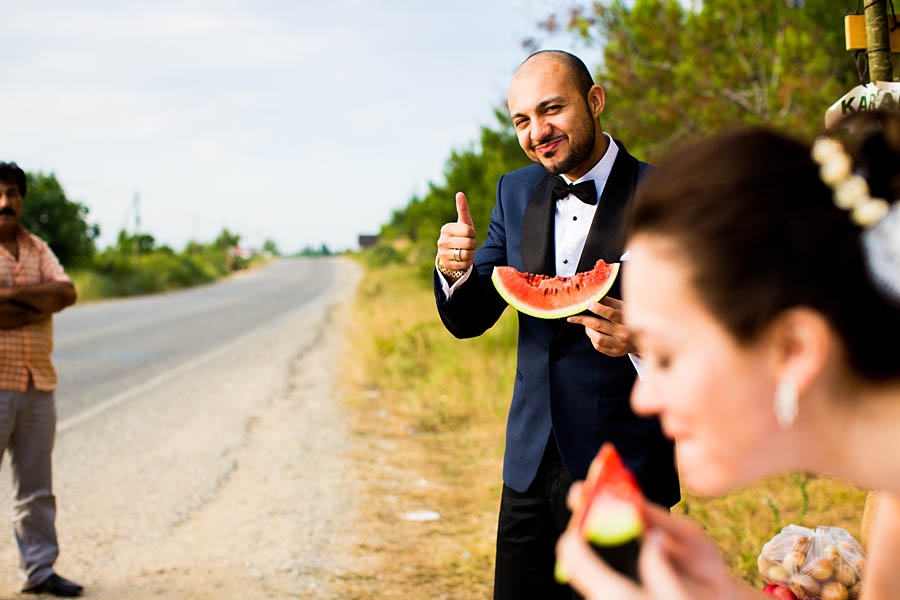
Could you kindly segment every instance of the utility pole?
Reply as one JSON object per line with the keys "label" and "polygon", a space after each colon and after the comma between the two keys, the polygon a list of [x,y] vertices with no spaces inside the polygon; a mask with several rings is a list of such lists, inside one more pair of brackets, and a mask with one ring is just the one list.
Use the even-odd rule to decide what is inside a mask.
{"label": "utility pole", "polygon": [[900,92],[900,84],[894,81],[891,58],[893,53],[900,53],[900,27],[897,26],[900,15],[886,13],[887,0],[866,0],[863,14],[844,15],[845,41],[846,50],[855,52],[860,83],[835,102],[826,112],[826,128],[835,125],[841,117],[855,112],[878,109],[897,110],[897,97]]}
{"label": "utility pole", "polygon": [[[865,16],[867,47],[867,57],[870,77],[870,81],[893,81],[891,57],[890,34],[886,5],[886,0],[869,0],[865,6]],[[891,19],[895,21],[896,17],[892,14]]]}
{"label": "utility pole", "polygon": [[141,247],[140,228],[141,224],[140,211],[140,197],[138,191],[135,191],[133,202],[133,208],[135,219],[135,250],[136,260],[140,261]]}
{"label": "utility pole", "polygon": [[[891,58],[891,32],[897,25],[897,14],[890,15],[890,27],[886,0],[867,0],[864,11],[865,37],[863,42],[858,21],[854,25],[855,16],[846,16],[845,21],[846,50],[866,50],[869,82],[893,82],[893,76]],[[867,494],[861,522],[861,540],[864,546],[868,544],[880,497],[878,491],[870,490]],[[896,38],[894,44],[894,52],[899,50]]]}

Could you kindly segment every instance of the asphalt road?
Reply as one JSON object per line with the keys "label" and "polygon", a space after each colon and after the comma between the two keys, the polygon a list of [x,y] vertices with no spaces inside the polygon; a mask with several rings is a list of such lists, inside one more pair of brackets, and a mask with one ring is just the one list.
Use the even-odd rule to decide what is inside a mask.
{"label": "asphalt road", "polygon": [[277,261],[265,267],[237,275],[223,282],[167,294],[101,302],[72,307],[58,314],[54,320],[55,345],[53,358],[59,377],[57,396],[58,416],[63,428],[84,413],[163,378],[169,378],[200,361],[214,357],[244,336],[292,311],[299,310],[320,298],[335,280],[334,260],[295,259]]}
{"label": "asphalt road", "polygon": [[[211,285],[161,295],[93,303],[69,308],[55,317],[55,363],[60,378],[57,392],[58,432],[54,454],[54,489],[58,507],[57,528],[62,549],[57,570],[84,584],[94,598],[287,598],[286,590],[307,589],[302,597],[315,597],[322,578],[316,557],[328,554],[336,523],[346,512],[346,477],[342,453],[349,437],[335,390],[343,335],[334,309],[353,295],[361,270],[348,259],[284,259]],[[5,533],[0,526],[0,600],[15,593],[17,553],[10,525]],[[8,459],[4,459],[0,481],[0,510],[10,515],[12,504]]]}

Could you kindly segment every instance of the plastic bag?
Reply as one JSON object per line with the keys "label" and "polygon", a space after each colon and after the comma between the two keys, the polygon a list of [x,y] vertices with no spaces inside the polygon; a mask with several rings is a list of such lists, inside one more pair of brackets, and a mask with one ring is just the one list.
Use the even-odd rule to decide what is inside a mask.
{"label": "plastic bag", "polygon": [[846,530],[836,527],[818,527],[814,530],[794,525],[789,525],[764,545],[758,559],[760,574],[766,582],[790,588],[799,599],[806,600],[852,600],[858,597],[866,561],[863,548]]}

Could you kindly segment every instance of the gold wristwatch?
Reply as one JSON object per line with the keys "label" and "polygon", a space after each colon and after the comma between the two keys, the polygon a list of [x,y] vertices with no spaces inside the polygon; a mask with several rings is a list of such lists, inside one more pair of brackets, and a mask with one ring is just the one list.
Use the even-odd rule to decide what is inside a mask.
{"label": "gold wristwatch", "polygon": [[441,261],[439,256],[437,262],[437,269],[444,275],[451,278],[455,279],[459,279],[465,274],[467,270],[452,270],[444,267]]}

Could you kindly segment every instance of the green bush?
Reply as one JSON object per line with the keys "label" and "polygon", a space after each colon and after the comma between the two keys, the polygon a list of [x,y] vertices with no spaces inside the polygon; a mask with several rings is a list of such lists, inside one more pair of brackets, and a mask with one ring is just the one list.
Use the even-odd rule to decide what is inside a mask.
{"label": "green bush", "polygon": [[407,252],[402,251],[388,244],[379,244],[369,249],[362,251],[361,255],[366,265],[375,268],[398,264],[406,264],[408,257]]}
{"label": "green bush", "polygon": [[169,248],[160,248],[144,254],[126,253],[112,247],[94,257],[90,268],[79,270],[74,278],[79,294],[83,300],[118,296],[128,296],[160,292],[212,282],[236,268],[245,268],[249,262],[245,259],[230,261],[227,251],[206,247],[191,253],[175,253]]}
{"label": "green bush", "polygon": [[82,268],[69,271],[69,274],[77,291],[79,302],[94,300],[110,297],[117,295],[117,287],[115,282],[109,277],[96,271],[89,269]]}

